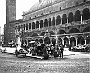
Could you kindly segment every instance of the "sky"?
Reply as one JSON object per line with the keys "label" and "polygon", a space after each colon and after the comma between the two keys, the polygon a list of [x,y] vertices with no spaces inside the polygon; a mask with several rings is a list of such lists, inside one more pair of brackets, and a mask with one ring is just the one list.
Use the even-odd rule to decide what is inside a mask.
{"label": "sky", "polygon": [[[22,17],[23,11],[27,11],[30,10],[30,9],[33,5],[39,1],[40,0],[16,0],[16,20],[21,19],[22,19]],[[0,4],[0,25],[1,29],[0,33],[3,33],[4,24],[6,24],[6,0],[0,0],[1,1]]]}

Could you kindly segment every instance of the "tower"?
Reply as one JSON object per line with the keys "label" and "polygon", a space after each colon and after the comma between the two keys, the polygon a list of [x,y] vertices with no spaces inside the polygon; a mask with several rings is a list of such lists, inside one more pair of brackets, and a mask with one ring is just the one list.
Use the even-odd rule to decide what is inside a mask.
{"label": "tower", "polygon": [[6,0],[6,24],[7,24],[12,21],[15,21],[16,19],[16,0]]}
{"label": "tower", "polygon": [[7,44],[8,44],[8,43],[10,39],[10,31],[13,30],[9,27],[11,27],[11,22],[16,20],[16,0],[6,0],[6,23],[4,29],[4,43]]}

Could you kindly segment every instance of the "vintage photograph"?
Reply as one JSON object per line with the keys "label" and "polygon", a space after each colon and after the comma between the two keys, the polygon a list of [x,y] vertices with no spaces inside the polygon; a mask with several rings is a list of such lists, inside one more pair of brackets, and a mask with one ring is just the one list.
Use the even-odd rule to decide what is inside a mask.
{"label": "vintage photograph", "polygon": [[90,0],[0,0],[1,1],[0,4],[0,73],[90,73]]}

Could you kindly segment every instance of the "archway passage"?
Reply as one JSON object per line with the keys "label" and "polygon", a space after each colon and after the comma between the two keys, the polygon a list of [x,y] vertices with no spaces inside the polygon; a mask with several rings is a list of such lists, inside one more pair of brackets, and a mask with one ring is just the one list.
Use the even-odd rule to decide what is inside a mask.
{"label": "archway passage", "polygon": [[58,39],[58,44],[62,44],[62,40],[59,36]]}
{"label": "archway passage", "polygon": [[69,30],[69,33],[80,33],[80,32],[77,28],[73,28]]}
{"label": "archway passage", "polygon": [[62,19],[62,24],[68,23],[67,22],[67,15],[65,14],[63,14]]}
{"label": "archway passage", "polygon": [[86,39],[86,44],[90,44],[90,36],[87,36]]}
{"label": "archway passage", "polygon": [[68,17],[68,21],[69,23],[72,22],[74,17],[73,18],[73,14],[74,13],[70,12]]}
{"label": "archway passage", "polygon": [[90,26],[86,27],[83,31],[84,32],[90,32]]}
{"label": "archway passage", "polygon": [[69,45],[69,40],[66,36],[64,39],[64,45],[67,45],[65,46]]}
{"label": "archway passage", "polygon": [[84,38],[81,36],[79,36],[77,41],[77,45],[78,44],[84,45],[85,43]]}
{"label": "archway passage", "polygon": [[45,45],[46,44],[50,44],[50,38],[48,37],[47,36],[44,40]]}
{"label": "archway passage", "polygon": [[56,25],[59,25],[61,22],[61,17],[58,15],[56,19]]}
{"label": "archway passage", "polygon": [[56,34],[64,34],[67,33],[63,30],[58,30],[60,31]]}
{"label": "archway passage", "polygon": [[52,38],[52,43],[55,47],[56,41],[56,39],[54,38]]}
{"label": "archway passage", "polygon": [[76,21],[80,21],[81,19],[81,15],[79,10],[78,9],[75,13],[74,20]]}
{"label": "archway passage", "polygon": [[88,20],[90,17],[90,13],[88,8],[86,8],[83,10],[83,14],[82,17],[83,15],[83,20]]}
{"label": "archway passage", "polygon": [[70,40],[70,44],[71,46],[75,46],[76,45],[76,41],[74,37],[71,37]]}

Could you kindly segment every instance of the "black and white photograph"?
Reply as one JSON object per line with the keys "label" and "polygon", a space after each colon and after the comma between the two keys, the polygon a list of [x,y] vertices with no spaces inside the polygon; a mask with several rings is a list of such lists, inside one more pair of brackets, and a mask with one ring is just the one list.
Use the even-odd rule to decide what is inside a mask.
{"label": "black and white photograph", "polygon": [[0,4],[0,73],[90,73],[90,0],[0,0],[1,1]]}

